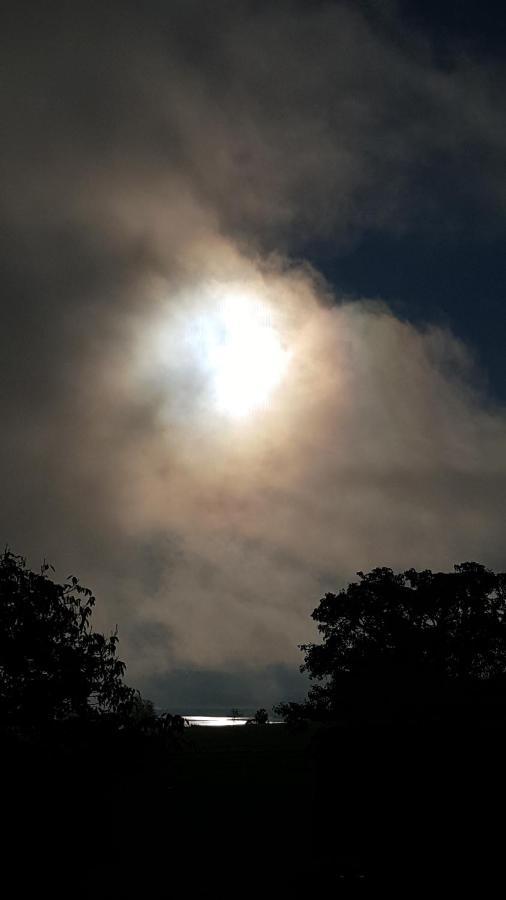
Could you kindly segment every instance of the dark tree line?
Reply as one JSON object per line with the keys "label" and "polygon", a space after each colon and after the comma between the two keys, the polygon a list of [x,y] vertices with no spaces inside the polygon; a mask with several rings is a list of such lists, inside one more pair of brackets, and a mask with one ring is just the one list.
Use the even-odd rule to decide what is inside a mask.
{"label": "dark tree line", "polygon": [[[412,884],[460,889],[473,883],[483,892],[493,876],[500,879],[505,831],[497,815],[506,805],[502,771],[506,748],[506,577],[475,563],[463,563],[449,573],[411,570],[398,574],[387,568],[374,569],[338,592],[326,594],[313,614],[322,641],[303,645],[304,665],[313,682],[305,703],[281,705],[279,709],[288,721],[314,720],[308,735],[315,794],[302,797],[300,827],[307,833],[308,849],[323,883],[335,888],[337,877],[362,877],[402,884],[408,894]],[[186,862],[205,851],[210,831],[232,838],[232,830],[216,828],[214,807],[208,814],[199,844],[189,846],[186,835],[196,826],[193,810],[185,816],[184,798],[174,790],[176,754],[170,755],[185,722],[177,716],[158,717],[152,705],[124,683],[125,666],[117,656],[118,635],[105,636],[92,629],[93,594],[74,577],[57,584],[46,564],[38,574],[28,569],[24,559],[6,550],[0,558],[0,742],[4,768],[3,819],[9,825],[3,853],[19,878],[25,875],[38,885],[45,865],[53,897],[55,872],[60,872],[63,897],[81,874],[88,883],[88,896],[101,896],[99,878],[117,857],[125,861],[125,833],[135,834],[139,876],[153,853],[163,858],[169,843]],[[90,877],[76,866],[75,847],[90,847],[95,867]],[[243,814],[252,835],[264,826],[262,809],[252,821],[250,808]],[[253,718],[257,725],[269,720],[263,708]]]}

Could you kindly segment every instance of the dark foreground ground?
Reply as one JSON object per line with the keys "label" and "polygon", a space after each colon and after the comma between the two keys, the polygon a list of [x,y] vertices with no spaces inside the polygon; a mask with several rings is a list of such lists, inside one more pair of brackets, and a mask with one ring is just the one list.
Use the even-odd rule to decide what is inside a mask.
{"label": "dark foreground ground", "polygon": [[191,727],[162,747],[138,738],[122,742],[84,739],[62,747],[53,738],[44,746],[28,741],[8,743],[4,758],[4,814],[7,819],[2,856],[3,880],[11,882],[10,897],[58,896],[92,898],[128,897],[167,898],[177,895],[206,896],[217,889],[219,896],[243,896],[272,882],[295,887],[297,880],[313,877],[315,862],[311,847],[309,818],[314,796],[314,775],[310,748],[315,728],[290,733],[284,725],[269,726]]}
{"label": "dark foreground ground", "polygon": [[249,896],[274,891],[275,896],[345,896],[351,891],[389,887],[410,896],[422,886],[427,891],[444,889],[454,896],[470,885],[487,897],[495,880],[505,885],[504,814],[504,729],[498,725],[439,724],[433,727],[310,727],[294,731],[283,725],[185,729],[184,734],[163,748],[141,738],[113,741],[81,739],[70,746],[55,746],[54,738],[44,748],[28,743],[8,745],[4,765],[4,827],[2,870],[4,883],[11,878],[13,886],[4,896],[108,898],[112,897],[165,898],[176,896]]}
{"label": "dark foreground ground", "polygon": [[[127,811],[128,831],[134,839],[134,854],[138,854],[130,869],[127,889],[132,890],[131,879],[139,877],[144,888],[154,896],[171,896],[171,888],[202,896],[217,891],[219,896],[242,896],[278,885],[291,892],[303,881],[314,881],[317,866],[311,840],[310,816],[314,801],[314,771],[311,749],[315,728],[292,733],[283,725],[260,727],[191,727],[186,730],[177,747],[167,755],[169,760],[164,784],[159,786],[154,809],[150,799],[141,800],[142,827],[139,831],[139,809]],[[101,875],[116,883],[115,867],[113,862]]]}

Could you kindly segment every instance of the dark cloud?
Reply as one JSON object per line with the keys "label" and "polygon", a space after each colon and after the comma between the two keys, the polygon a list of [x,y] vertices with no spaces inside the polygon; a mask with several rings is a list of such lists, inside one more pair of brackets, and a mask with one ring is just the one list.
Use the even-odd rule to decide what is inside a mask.
{"label": "dark cloud", "polygon": [[[440,60],[426,31],[400,18],[397,4],[175,3],[17,4],[2,28],[3,83],[1,165],[6,185],[0,206],[2,309],[0,336],[2,427],[1,536],[37,564],[43,555],[91,582],[100,596],[99,625],[119,625],[132,677],[165,685],[167,670],[234,673],[238,684],[260,684],[258,672],[298,662],[297,644],[311,633],[308,617],[321,592],[371,564],[447,566],[473,556],[497,566],[504,563],[499,536],[504,514],[505,413],[478,391],[470,352],[444,329],[413,327],[373,302],[343,303],[308,265],[289,261],[306,243],[324,238],[342,248],[371,228],[387,233],[449,233],[463,215],[485,210],[491,232],[503,221],[505,120],[502,99],[503,63],[457,44]],[[181,324],[205,307],[211,284],[243,283],[268,296],[283,321],[294,356],[289,377],[271,407],[241,431],[205,412],[206,376],[179,340]],[[158,361],[155,336],[167,330],[169,365]],[[188,675],[199,688],[206,678],[223,694],[221,676]]]}

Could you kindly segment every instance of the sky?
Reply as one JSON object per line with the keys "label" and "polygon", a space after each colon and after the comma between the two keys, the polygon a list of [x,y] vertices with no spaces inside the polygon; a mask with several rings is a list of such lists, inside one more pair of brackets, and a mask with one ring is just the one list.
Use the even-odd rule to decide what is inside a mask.
{"label": "sky", "polygon": [[304,694],[299,643],[316,638],[310,615],[322,595],[374,566],[447,569],[469,559],[503,570],[506,491],[505,260],[506,214],[505,11],[499,3],[230,1],[23,3],[5,9],[0,33],[2,74],[0,309],[0,539],[35,567],[48,558],[60,579],[74,573],[97,594],[95,627],[118,630],[129,681],[162,706],[192,710],[263,706]]}

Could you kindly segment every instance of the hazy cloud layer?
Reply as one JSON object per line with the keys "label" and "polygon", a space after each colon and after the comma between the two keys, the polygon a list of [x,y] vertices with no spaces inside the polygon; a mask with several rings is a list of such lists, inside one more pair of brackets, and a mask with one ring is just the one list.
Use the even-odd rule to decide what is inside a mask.
{"label": "hazy cloud layer", "polygon": [[[304,243],[327,237],[339,243],[354,240],[366,229],[454,228],[463,203],[488,210],[490,228],[503,217],[505,193],[501,175],[506,129],[500,90],[505,70],[458,52],[441,67],[426,40],[399,27],[394,4],[381,14],[376,4],[188,3],[107,5],[20,5],[4,29],[3,141],[0,156],[6,184],[0,211],[4,239],[1,263],[2,537],[36,564],[43,555],[54,560],[61,576],[75,570],[100,593],[98,624],[119,624],[132,677],[145,681],[172,668],[244,672],[298,662],[297,644],[312,634],[308,616],[322,592],[373,565],[446,567],[469,557],[503,568],[502,528],[506,493],[506,417],[479,390],[471,352],[447,332],[429,327],[422,331],[392,316],[386,303],[337,299],[309,265],[289,260]],[[219,285],[249,289],[268,301],[291,357],[289,370],[268,408],[239,423],[216,414],[197,344],[186,340]]]}

